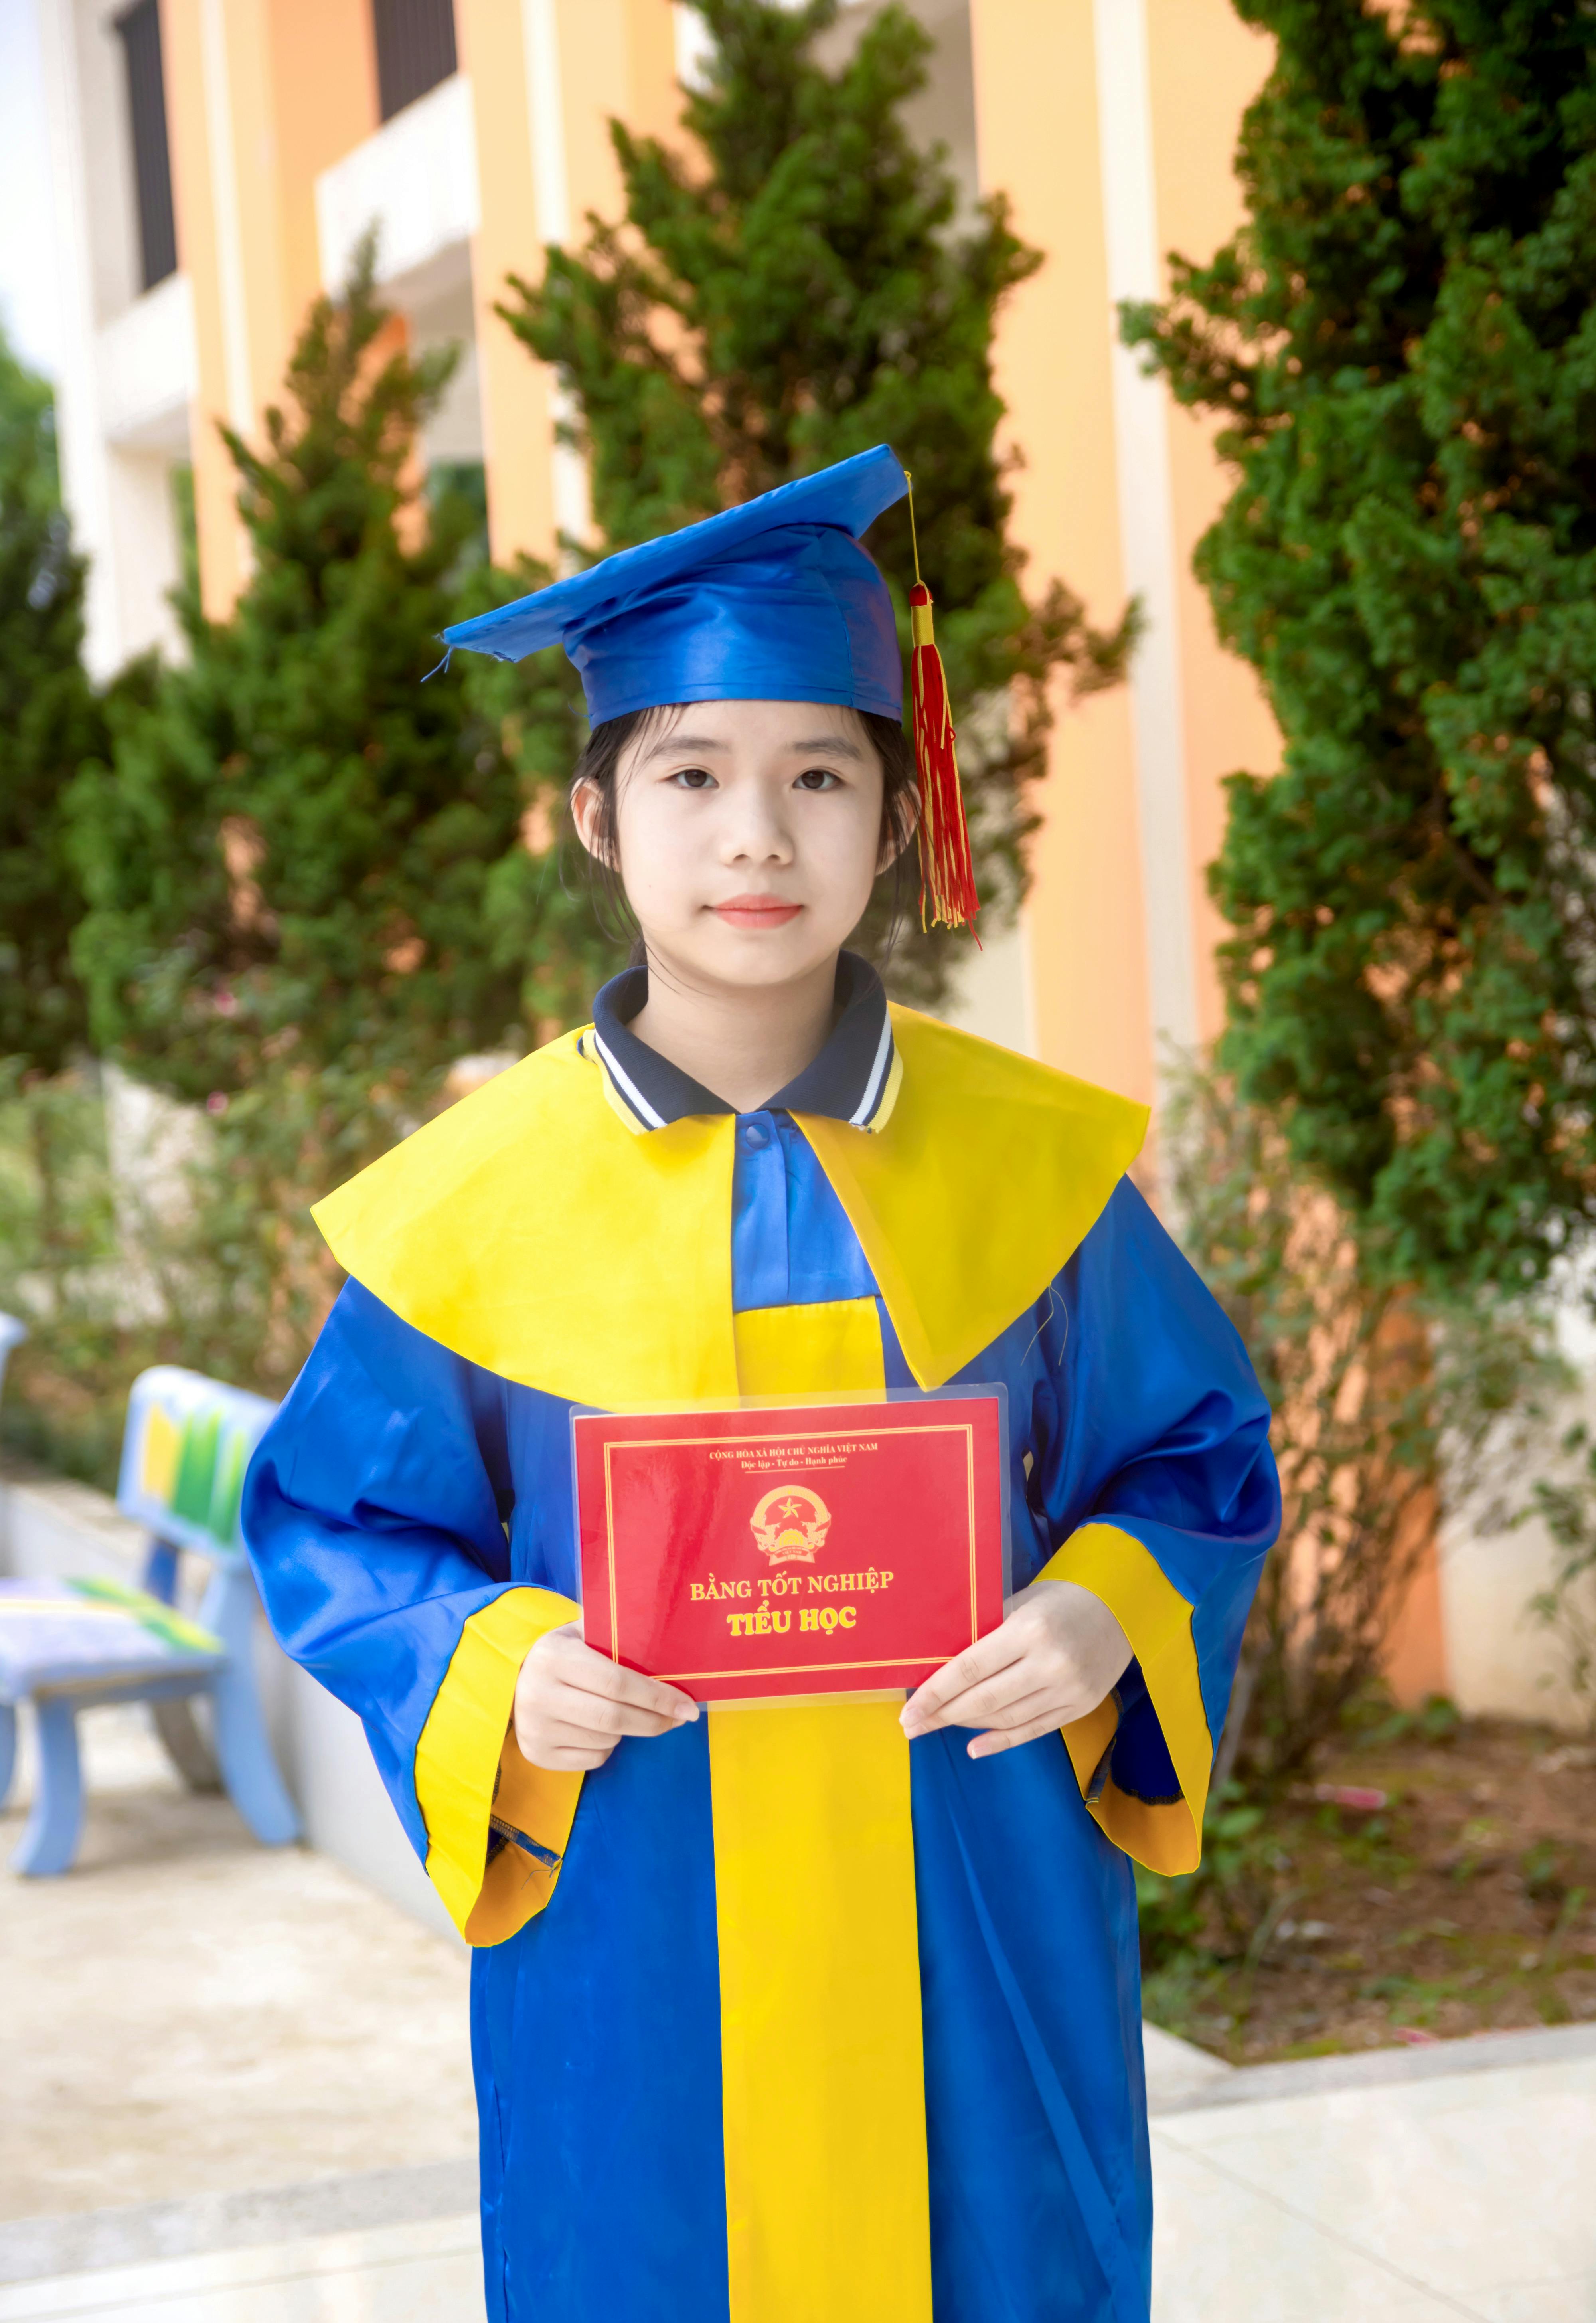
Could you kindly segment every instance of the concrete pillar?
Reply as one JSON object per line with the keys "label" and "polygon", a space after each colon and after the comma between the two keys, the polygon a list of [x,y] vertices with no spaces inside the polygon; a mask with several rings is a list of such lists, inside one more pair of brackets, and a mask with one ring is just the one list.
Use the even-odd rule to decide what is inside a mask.
{"label": "concrete pillar", "polygon": [[472,289],[492,558],[506,566],[521,552],[553,560],[556,528],[553,476],[555,377],[534,360],[495,310],[509,295],[505,278],[512,271],[534,282],[542,275],[544,240],[563,238],[550,216],[550,183],[564,197],[564,159],[547,122],[535,144],[532,97],[544,85],[546,68],[537,62],[536,18],[547,12],[504,0],[455,0],[460,68],[472,80],[482,219],[472,245]]}
{"label": "concrete pillar", "polygon": [[[1191,566],[1197,546],[1233,485],[1213,452],[1217,422],[1184,410],[1161,396],[1167,437],[1170,615],[1177,640],[1196,1038],[1210,1043],[1223,1024],[1223,1003],[1214,953],[1227,931],[1207,893],[1205,872],[1220,848],[1225,811],[1223,777],[1239,768],[1267,775],[1279,765],[1280,736],[1252,668],[1219,645],[1208,599]],[[1165,260],[1169,250],[1204,261],[1235,232],[1244,216],[1242,191],[1231,164],[1242,117],[1272,64],[1272,43],[1238,17],[1227,0],[1142,0],[1160,296],[1169,289]]]}
{"label": "concrete pillar", "polygon": [[663,0],[455,0],[461,64],[473,85],[482,220],[472,245],[472,273],[492,554],[500,563],[523,551],[554,562],[559,535],[585,539],[591,528],[585,470],[580,456],[556,442],[557,427],[574,417],[553,372],[536,363],[495,310],[511,271],[535,284],[542,278],[546,246],[582,241],[589,211],[619,218],[624,197],[608,130],[616,116],[639,133],[671,136],[678,115],[673,11]]}
{"label": "concrete pillar", "polygon": [[375,60],[367,0],[162,0],[174,197],[179,245],[193,287],[197,381],[192,431],[203,600],[213,619],[225,615],[247,576],[247,538],[234,511],[238,482],[217,423],[254,440],[264,406],[281,399],[284,365],[320,280],[315,201],[316,174],[375,129],[377,118]]}
{"label": "concrete pillar", "polygon": [[50,176],[49,217],[55,237],[60,338],[56,412],[63,495],[72,518],[75,546],[88,557],[85,656],[93,676],[105,680],[133,654],[170,638],[170,623],[162,592],[176,577],[169,458],[118,455],[109,436],[102,341],[105,326],[127,308],[139,291],[131,230],[132,182],[115,37],[100,11],[56,0],[37,13]]}
{"label": "concrete pillar", "polygon": [[[1014,295],[1002,318],[995,351],[996,383],[1009,410],[1004,440],[1023,457],[1013,478],[1014,534],[1031,559],[1026,583],[1035,592],[1058,575],[1081,593],[1099,623],[1114,618],[1128,589],[1119,528],[1109,298],[1091,0],[973,0],[969,17],[981,190],[1008,194],[1020,234],[1048,254],[1044,271]],[[1044,819],[1033,852],[1034,890],[1025,914],[1037,1050],[1045,1061],[1142,1098],[1151,1096],[1152,1065],[1132,703],[1123,688],[1069,714],[1060,693],[1059,717],[1041,803]]]}

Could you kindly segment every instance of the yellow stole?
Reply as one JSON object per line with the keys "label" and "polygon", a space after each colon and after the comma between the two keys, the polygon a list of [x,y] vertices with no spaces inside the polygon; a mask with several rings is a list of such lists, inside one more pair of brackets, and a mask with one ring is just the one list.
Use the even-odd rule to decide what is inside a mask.
{"label": "yellow stole", "polygon": [[[539,1051],[433,1121],[320,1203],[313,1214],[338,1262],[405,1320],[480,1366],[562,1398],[604,1406],[736,1397],[738,1379],[731,1299],[730,1223],[735,1124],[730,1116],[695,1117],[634,1134],[604,1101],[599,1063],[578,1055],[574,1033]],[[945,1383],[1038,1297],[1085,1237],[1143,1141],[1148,1109],[895,1005],[893,1026],[904,1073],[895,1107],[879,1134],[808,1116],[801,1125],[861,1242],[913,1374],[923,1387]]]}

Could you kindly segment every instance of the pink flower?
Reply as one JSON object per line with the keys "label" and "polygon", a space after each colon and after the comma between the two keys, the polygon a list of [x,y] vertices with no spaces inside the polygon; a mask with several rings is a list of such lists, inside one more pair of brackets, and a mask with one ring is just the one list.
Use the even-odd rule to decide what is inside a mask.
{"label": "pink flower", "polygon": [[1388,1804],[1388,1793],[1381,1789],[1353,1786],[1322,1784],[1316,1786],[1315,1796],[1317,1801],[1334,1804],[1344,1810],[1366,1813],[1378,1813]]}

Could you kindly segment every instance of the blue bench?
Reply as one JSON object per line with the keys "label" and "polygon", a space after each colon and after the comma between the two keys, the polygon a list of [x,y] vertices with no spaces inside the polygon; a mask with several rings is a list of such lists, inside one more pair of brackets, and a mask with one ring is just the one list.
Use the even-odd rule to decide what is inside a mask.
{"label": "blue bench", "polygon": [[22,1343],[28,1336],[26,1327],[19,1319],[0,1311],[0,1387],[3,1387],[8,1356],[14,1346]]}
{"label": "blue bench", "polygon": [[[298,1837],[299,1822],[271,1754],[254,1678],[252,1647],[257,1597],[238,1530],[239,1499],[247,1462],[275,1407],[264,1400],[174,1367],[160,1366],[142,1373],[133,1386],[123,1446],[116,1505],[148,1529],[140,1587],[96,1576],[61,1580],[0,1579],[0,1804],[7,1794],[14,1768],[17,1709],[31,1703],[39,1738],[40,1775],[32,1808],[11,1868],[31,1877],[63,1873],[75,1860],[82,1821],[82,1787],[76,1721],[81,1710],[110,1703],[147,1701],[162,1740],[186,1779],[197,1787],[223,1785],[258,1841],[280,1845]],[[185,1550],[207,1560],[211,1575],[196,1619],[177,1607],[180,1556]],[[192,1714],[198,1698],[210,1705],[208,1742]]]}

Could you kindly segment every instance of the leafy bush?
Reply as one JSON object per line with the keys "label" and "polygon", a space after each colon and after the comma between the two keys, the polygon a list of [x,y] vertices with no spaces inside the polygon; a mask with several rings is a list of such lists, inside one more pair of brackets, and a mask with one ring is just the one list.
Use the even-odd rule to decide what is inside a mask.
{"label": "leafy bush", "polygon": [[1285,740],[1280,771],[1235,774],[1213,889],[1234,932],[1223,951],[1231,1016],[1221,1055],[1246,1099],[1276,1109],[1294,1159],[1333,1190],[1385,1274],[1453,1297],[1460,1286],[1533,1284],[1596,1215],[1596,474],[1590,450],[1596,372],[1596,14],[1561,0],[1236,1],[1239,14],[1274,36],[1275,67],[1245,118],[1236,161],[1248,207],[1242,231],[1206,266],[1178,259],[1168,304],[1126,309],[1125,332],[1184,402],[1214,410],[1236,488],[1200,547],[1199,565],[1223,637],[1258,670]]}
{"label": "leafy bush", "polygon": [[[466,673],[427,674],[440,658],[437,633],[459,609],[450,579],[474,513],[446,492],[427,510],[413,485],[415,427],[444,388],[453,356],[392,350],[367,247],[341,299],[318,299],[291,355],[284,407],[268,411],[261,453],[228,435],[252,551],[250,581],[228,620],[207,621],[191,593],[182,602],[191,658],[165,676],[154,709],[116,721],[111,764],[86,770],[72,789],[74,844],[91,905],[73,941],[97,1045],[184,1099],[238,1098],[280,1078],[326,1075],[327,1105],[347,1094],[378,1128],[385,1097],[423,1111],[449,1061],[465,1051],[528,1045],[523,980],[543,906],[589,965],[608,956],[585,905],[545,886],[524,897],[527,786],[501,719],[482,706]],[[538,708],[573,756],[582,731],[568,693],[544,687]],[[514,583],[473,574],[478,596]],[[518,913],[493,900],[506,888],[522,897]]]}
{"label": "leafy bush", "polygon": [[1392,1622],[1432,1538],[1443,1473],[1453,1501],[1477,1500],[1484,1522],[1508,1523],[1527,1492],[1525,1456],[1540,1451],[1555,1398],[1569,1385],[1549,1301],[1417,1297],[1371,1264],[1353,1221],[1328,1194],[1305,1189],[1279,1124],[1240,1101],[1226,1079],[1188,1067],[1172,1076],[1168,1127],[1171,1197],[1185,1247],[1243,1337],[1274,1414],[1272,1438],[1285,1498],[1281,1540],[1267,1563],[1248,1629],[1216,1775],[1219,1786],[1238,1768],[1254,1789],[1274,1790],[1305,1767],[1378,1675]]}
{"label": "leafy bush", "polygon": [[55,1072],[85,1034],[84,996],[68,956],[72,932],[83,907],[82,891],[67,851],[63,810],[65,793],[82,758],[104,743],[100,711],[82,666],[84,560],[73,551],[60,499],[50,390],[15,360],[0,334],[0,1056],[24,1057],[34,1070]]}

